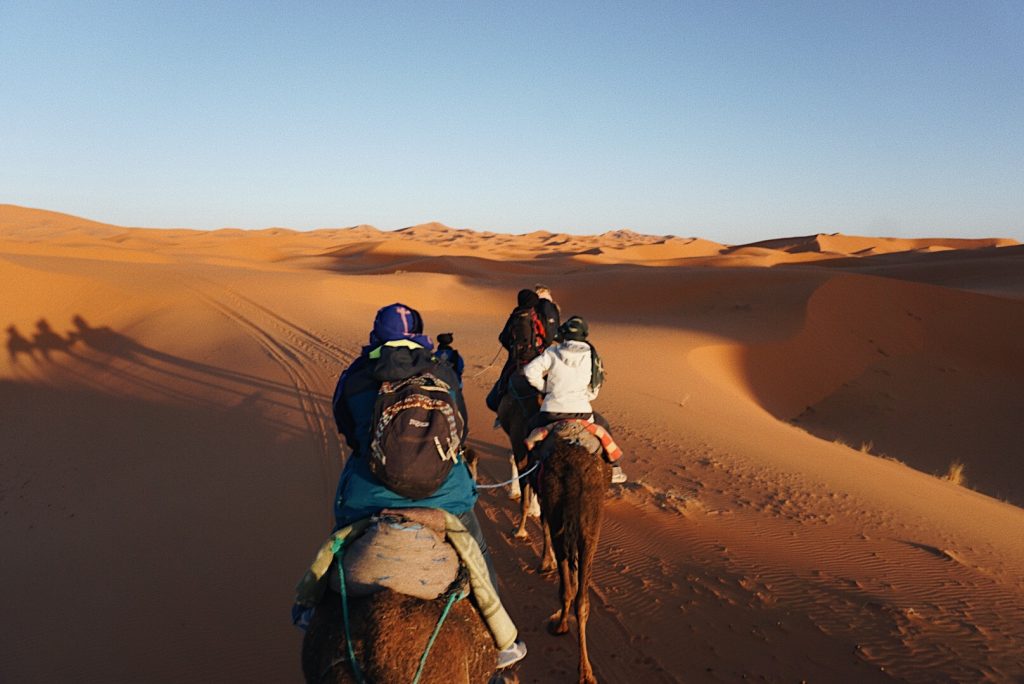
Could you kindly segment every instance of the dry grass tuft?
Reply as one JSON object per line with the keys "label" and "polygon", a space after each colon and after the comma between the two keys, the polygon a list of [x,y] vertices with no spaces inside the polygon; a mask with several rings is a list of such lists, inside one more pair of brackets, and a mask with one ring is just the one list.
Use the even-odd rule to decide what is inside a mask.
{"label": "dry grass tuft", "polygon": [[956,485],[962,486],[966,486],[966,478],[964,474],[965,467],[963,463],[959,461],[955,461],[950,464],[949,470],[946,475],[941,478]]}

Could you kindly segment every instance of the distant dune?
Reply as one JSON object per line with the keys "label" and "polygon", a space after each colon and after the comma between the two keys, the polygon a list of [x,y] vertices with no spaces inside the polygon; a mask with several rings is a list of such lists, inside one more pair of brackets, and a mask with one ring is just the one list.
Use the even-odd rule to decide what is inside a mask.
{"label": "distant dune", "polygon": [[[308,231],[118,227],[44,210],[0,204],[0,298],[6,346],[0,369],[0,541],[7,551],[0,567],[0,681],[299,681],[299,634],[288,621],[292,587],[331,526],[331,501],[344,453],[328,405],[337,375],[360,351],[377,307],[399,300],[420,309],[430,334],[451,330],[467,364],[465,389],[484,482],[506,480],[508,444],[482,401],[502,364],[496,337],[520,289],[542,282],[551,287],[564,315],[585,315],[609,375],[595,406],[611,420],[631,481],[608,494],[589,628],[593,666],[601,682],[725,681],[910,682],[1024,681],[1024,287],[1024,247],[1010,239],[883,238],[820,234],[725,246],[696,237],[649,236],[622,229],[591,237],[545,232],[509,236],[430,223],[387,232],[365,225]],[[519,669],[523,682],[564,682],[576,672],[575,640],[548,636],[543,623],[556,606],[556,584],[533,571],[540,548],[510,538],[515,505],[496,489],[481,494],[479,510],[509,609],[531,651]],[[956,463],[964,467],[960,485],[946,477]]]}

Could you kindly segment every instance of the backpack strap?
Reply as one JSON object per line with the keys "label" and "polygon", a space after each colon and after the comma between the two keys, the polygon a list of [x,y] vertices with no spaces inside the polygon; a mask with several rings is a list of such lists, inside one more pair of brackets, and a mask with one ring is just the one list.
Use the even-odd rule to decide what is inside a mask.
{"label": "backpack strap", "polygon": [[546,331],[544,327],[544,322],[535,310],[531,310],[531,321],[533,325],[534,337],[534,345],[538,351],[543,351],[549,342],[546,338]]}

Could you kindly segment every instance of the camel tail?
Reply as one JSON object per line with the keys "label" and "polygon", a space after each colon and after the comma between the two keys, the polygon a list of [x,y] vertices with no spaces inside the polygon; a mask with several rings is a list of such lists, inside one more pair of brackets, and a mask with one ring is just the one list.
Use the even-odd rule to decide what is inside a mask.
{"label": "camel tail", "polygon": [[578,573],[582,538],[582,525],[583,507],[586,496],[581,478],[571,478],[567,485],[571,493],[564,498],[565,511],[564,509],[563,527],[564,533],[563,540],[566,559],[574,576]]}

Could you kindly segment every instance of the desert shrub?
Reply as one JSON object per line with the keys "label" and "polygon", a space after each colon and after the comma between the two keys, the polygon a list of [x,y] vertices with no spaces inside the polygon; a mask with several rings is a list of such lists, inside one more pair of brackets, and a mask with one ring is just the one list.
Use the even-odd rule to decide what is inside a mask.
{"label": "desert shrub", "polygon": [[962,486],[966,485],[966,478],[964,474],[965,467],[963,463],[958,460],[950,464],[948,472],[944,475],[942,479],[946,480],[956,485]]}

